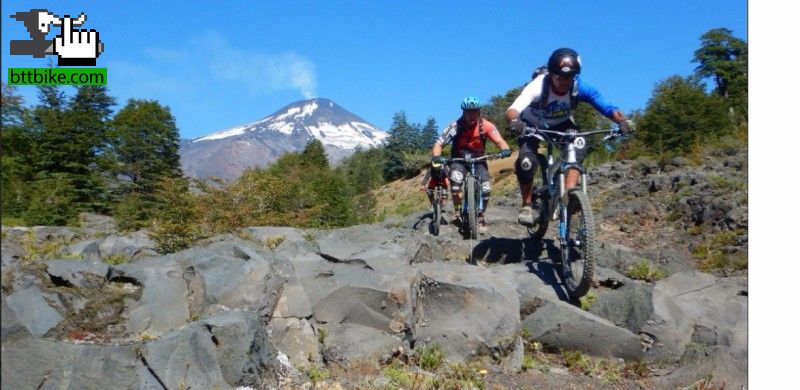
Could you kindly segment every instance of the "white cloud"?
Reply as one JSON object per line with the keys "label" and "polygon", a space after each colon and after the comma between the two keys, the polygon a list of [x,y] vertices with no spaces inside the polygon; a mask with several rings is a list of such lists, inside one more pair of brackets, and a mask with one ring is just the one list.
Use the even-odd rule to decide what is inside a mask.
{"label": "white cloud", "polygon": [[297,90],[307,98],[316,97],[317,80],[314,65],[309,59],[295,53],[285,53],[269,55],[256,52],[246,52],[231,46],[223,36],[215,32],[208,32],[200,39],[193,41],[193,45],[198,49],[194,53],[200,53],[207,58],[209,67],[213,75],[219,80],[240,82],[255,93],[268,93],[273,91],[291,89]]}

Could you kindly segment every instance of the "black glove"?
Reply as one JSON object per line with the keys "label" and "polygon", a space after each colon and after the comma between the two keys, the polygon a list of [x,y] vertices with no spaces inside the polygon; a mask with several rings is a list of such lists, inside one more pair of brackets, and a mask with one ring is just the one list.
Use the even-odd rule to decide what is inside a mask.
{"label": "black glove", "polygon": [[440,165],[444,163],[445,161],[445,159],[441,156],[433,156],[431,160],[431,164],[434,165]]}
{"label": "black glove", "polygon": [[630,128],[626,119],[624,119],[618,123],[619,131],[623,136],[628,134],[629,132],[630,134]]}
{"label": "black glove", "polygon": [[513,119],[509,124],[510,128],[514,131],[518,133],[522,131],[526,124],[519,119]]}

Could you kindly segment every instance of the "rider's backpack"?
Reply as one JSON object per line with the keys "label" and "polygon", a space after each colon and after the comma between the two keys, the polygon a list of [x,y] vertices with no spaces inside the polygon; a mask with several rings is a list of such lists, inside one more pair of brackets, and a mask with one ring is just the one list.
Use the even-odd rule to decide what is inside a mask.
{"label": "rider's backpack", "polygon": [[[550,87],[550,77],[547,77],[549,74],[547,67],[543,65],[534,70],[531,77],[531,81],[540,75],[545,76],[542,85],[542,90],[537,107],[541,110],[543,110],[547,102],[551,88]],[[577,97],[578,91],[575,87],[574,81],[570,89],[570,108],[573,109],[577,106],[578,102]]]}

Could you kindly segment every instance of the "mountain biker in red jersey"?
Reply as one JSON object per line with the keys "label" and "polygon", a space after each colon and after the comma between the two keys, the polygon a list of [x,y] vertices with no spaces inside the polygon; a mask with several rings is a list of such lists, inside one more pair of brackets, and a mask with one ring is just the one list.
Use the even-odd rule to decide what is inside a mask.
{"label": "mountain biker in red jersey", "polygon": [[433,191],[437,185],[443,185],[445,200],[449,189],[449,179],[448,177],[449,171],[448,167],[439,162],[431,162],[430,167],[426,174],[423,178],[419,188],[423,192],[427,192],[427,195],[430,202],[433,206],[434,201],[433,196]]}
{"label": "mountain biker in red jersey", "polygon": [[[435,142],[432,149],[432,163],[440,162],[444,160],[441,156],[443,146],[452,143],[451,158],[463,158],[465,152],[470,152],[473,157],[484,156],[487,137],[500,149],[503,157],[511,156],[511,150],[493,123],[481,117],[481,102],[476,98],[471,96],[464,99],[461,104],[462,114],[460,118],[450,124]],[[491,186],[487,161],[476,164],[476,177],[481,185],[481,191],[483,199],[483,210],[479,210],[479,221],[478,234],[484,234],[488,232],[483,214],[490,196]],[[450,162],[450,179],[454,210],[458,211],[461,206],[461,192],[467,168],[463,162]]]}
{"label": "mountain biker in red jersey", "polygon": [[[568,48],[561,48],[554,51],[548,59],[547,72],[537,76],[525,86],[521,93],[507,110],[505,116],[514,130],[521,131],[525,126],[558,131],[578,128],[571,116],[578,102],[588,102],[599,112],[617,124],[622,135],[629,132],[629,126],[623,113],[616,107],[606,102],[598,90],[580,79],[581,59],[575,50]],[[532,207],[533,176],[537,169],[538,161],[536,157],[539,140],[531,137],[519,138],[520,152],[515,165],[515,173],[517,177],[522,198],[522,207],[519,212],[518,223],[531,226],[537,218],[536,207]],[[579,175],[578,170],[570,169],[566,174],[565,185],[568,189],[576,186]],[[577,155],[578,162],[582,162],[586,153],[586,149],[579,149]]]}

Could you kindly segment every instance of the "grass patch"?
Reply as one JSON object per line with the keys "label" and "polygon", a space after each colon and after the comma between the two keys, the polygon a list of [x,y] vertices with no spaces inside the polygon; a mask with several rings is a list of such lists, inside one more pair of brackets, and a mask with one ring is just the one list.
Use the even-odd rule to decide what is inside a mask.
{"label": "grass patch", "polygon": [[392,364],[385,367],[382,372],[385,377],[389,380],[392,385],[398,386],[402,388],[408,388],[412,383],[412,376],[410,372],[404,367],[397,364]]}
{"label": "grass patch", "polygon": [[22,241],[22,245],[25,253],[21,259],[23,263],[30,263],[38,261],[46,260],[61,256],[63,248],[69,245],[69,241],[63,238],[59,238],[49,239],[39,244],[36,241],[33,230],[29,230]]}
{"label": "grass patch", "polygon": [[421,347],[417,352],[417,356],[420,367],[429,371],[434,371],[441,367],[445,359],[444,353],[440,345],[436,343],[430,344],[432,345]]}
{"label": "grass patch", "polygon": [[2,225],[7,226],[27,226],[23,218],[15,217],[8,217],[4,216],[3,218],[2,216]]}
{"label": "grass patch", "polygon": [[579,351],[568,351],[562,350],[561,353],[565,366],[571,370],[582,373],[587,373],[590,365],[589,358]]}
{"label": "grass patch", "polygon": [[574,372],[585,374],[600,380],[606,383],[618,383],[625,372],[623,364],[611,359],[589,357],[578,351],[566,351],[562,350],[561,353],[567,368]]}
{"label": "grass patch", "polygon": [[245,230],[240,230],[237,235],[238,235],[239,238],[246,241],[252,241],[254,238],[253,234],[249,231]]}
{"label": "grass patch", "polygon": [[327,380],[331,375],[330,371],[326,367],[316,366],[304,366],[299,368],[299,371],[306,375],[313,383],[315,385],[320,382]]}
{"label": "grass patch", "polygon": [[287,236],[281,235],[279,236],[272,236],[268,237],[266,241],[266,245],[269,249],[273,250],[277,247],[283,242],[285,241],[286,237]]}
{"label": "grass patch", "polygon": [[624,375],[629,378],[636,379],[641,379],[650,376],[650,369],[645,361],[640,359],[634,361],[626,362],[622,370]]}
{"label": "grass patch", "polygon": [[715,190],[722,192],[735,192],[742,191],[746,190],[747,186],[745,181],[733,178],[727,176],[717,175],[712,175],[708,177],[710,186]]}
{"label": "grass patch", "polygon": [[737,244],[738,236],[736,232],[730,231],[722,231],[711,235],[706,238],[704,243],[699,245],[693,249],[692,254],[694,258],[698,261],[698,269],[704,272],[709,272],[715,270],[727,269],[740,270],[747,269],[748,265],[746,256],[738,253],[732,254],[726,252],[726,248]]}
{"label": "grass patch", "polygon": [[656,267],[650,264],[650,262],[646,260],[643,260],[631,266],[628,270],[628,275],[631,279],[638,280],[642,280],[652,282],[663,279],[665,276],[664,272],[663,272]]}
{"label": "grass patch", "polygon": [[319,343],[324,345],[327,335],[327,331],[324,329],[319,327],[317,336]]}
{"label": "grass patch", "polygon": [[131,259],[125,254],[124,254],[118,253],[120,254],[116,254],[109,256],[103,258],[102,261],[107,264],[112,265],[117,265],[126,263]]}
{"label": "grass patch", "polygon": [[522,371],[526,371],[534,369],[539,365],[539,363],[536,359],[536,358],[530,355],[524,355],[521,367]]}
{"label": "grass patch", "polygon": [[590,292],[589,293],[579,299],[580,303],[580,306],[582,310],[588,311],[591,307],[596,301],[597,297],[594,293]]}

